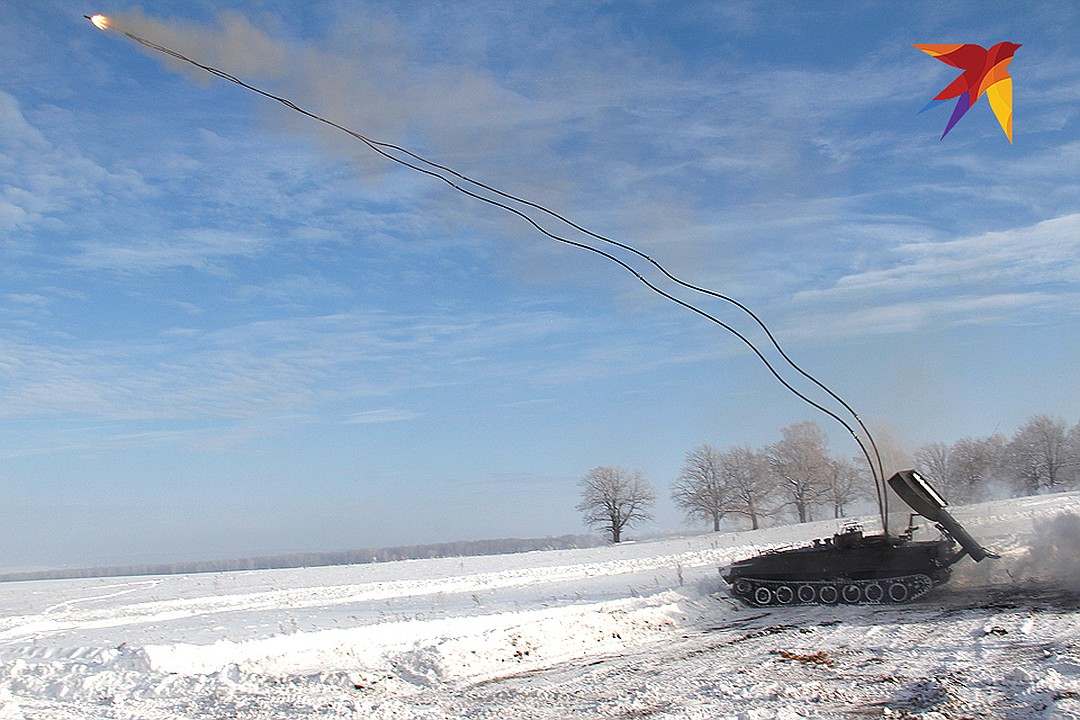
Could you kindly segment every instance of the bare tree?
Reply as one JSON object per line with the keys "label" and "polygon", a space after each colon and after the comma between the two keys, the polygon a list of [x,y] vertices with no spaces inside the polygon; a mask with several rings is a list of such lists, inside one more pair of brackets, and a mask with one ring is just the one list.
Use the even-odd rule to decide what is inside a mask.
{"label": "bare tree", "polygon": [[985,438],[963,438],[954,444],[951,451],[952,477],[951,486],[958,496],[952,501],[963,503],[975,500],[989,492],[989,486],[999,480],[1007,442],[1003,436],[996,434]]}
{"label": "bare tree", "polygon": [[769,476],[767,462],[761,453],[752,450],[746,446],[737,446],[731,448],[722,455],[723,473],[728,489],[728,512],[749,518],[752,529],[759,529],[761,518],[771,514],[774,491],[774,486]]}
{"label": "bare tree", "polygon": [[1020,489],[1027,494],[1036,494],[1043,491],[1055,492],[1062,489],[1071,463],[1067,446],[1068,431],[1064,422],[1045,415],[1037,415],[1031,419],[1015,433],[1006,450],[1006,460],[1008,468],[1020,483]]}
{"label": "bare tree", "polygon": [[920,447],[914,455],[915,465],[924,478],[934,487],[941,492],[946,500],[953,501],[959,497],[960,493],[954,488],[955,474],[953,468],[951,448],[943,443],[937,442]]}
{"label": "bare tree", "polygon": [[834,519],[846,517],[846,507],[865,494],[866,479],[855,464],[849,461],[832,459],[828,463],[824,496],[832,505]]}
{"label": "bare tree", "polygon": [[678,480],[673,487],[672,498],[676,505],[685,511],[688,519],[711,521],[714,532],[720,530],[720,522],[728,508],[729,492],[724,475],[723,458],[722,454],[710,445],[705,444],[687,453],[685,463]]}
{"label": "bare tree", "polygon": [[650,486],[642,477],[639,471],[629,473],[620,467],[602,466],[593,469],[579,481],[582,488],[582,500],[576,508],[584,514],[585,524],[600,527],[610,538],[613,543],[620,543],[624,529],[637,522],[651,519],[649,509],[655,501],[655,496]]}
{"label": "bare tree", "polygon": [[768,448],[767,453],[770,470],[778,483],[788,496],[800,523],[811,521],[813,506],[818,503],[824,491],[823,482],[828,473],[829,461],[827,450],[827,438],[815,421],[804,421],[781,429],[783,439]]}

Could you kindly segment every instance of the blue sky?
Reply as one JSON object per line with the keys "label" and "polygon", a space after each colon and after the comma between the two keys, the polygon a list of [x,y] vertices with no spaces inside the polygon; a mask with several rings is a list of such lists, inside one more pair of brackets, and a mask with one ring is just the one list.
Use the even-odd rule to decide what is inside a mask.
{"label": "blue sky", "polygon": [[[684,2],[529,3],[227,2],[83,3],[10,3],[0,39],[0,420],[0,567],[169,561],[478,538],[581,532],[576,481],[597,464],[640,469],[661,495],[654,531],[680,526],[666,496],[687,451],[702,443],[766,445],[791,423],[818,419],[840,456],[857,452],[842,429],[785,392],[734,337],[660,298],[608,261],[546,239],[515,218],[384,160],[356,142],[231,85],[170,64],[81,17],[94,12],[117,15],[136,32],[243,78],[377,140],[398,143],[649,253],[679,276],[736,297],[764,317],[796,360],[837,390],[868,423],[907,447],[1013,430],[1037,412],[1079,420],[1080,202],[1080,9],[1074,3]],[[916,113],[958,73],[910,46],[913,42],[1023,43],[1014,60],[1014,144],[1009,144],[984,98],[940,141],[950,109]],[[702,305],[745,333],[756,332],[731,306]]]}

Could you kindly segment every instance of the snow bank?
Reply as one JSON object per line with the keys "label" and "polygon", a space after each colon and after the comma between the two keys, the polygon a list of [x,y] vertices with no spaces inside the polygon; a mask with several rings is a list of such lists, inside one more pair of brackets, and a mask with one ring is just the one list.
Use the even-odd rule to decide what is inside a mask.
{"label": "snow bank", "polygon": [[618,651],[628,643],[638,643],[672,630],[682,617],[677,595],[667,592],[647,598],[528,611],[430,620],[391,622],[350,629],[292,633],[243,642],[221,640],[209,646],[186,643],[146,646],[145,653],[153,670],[166,673],[207,674],[235,667],[241,672],[271,675],[300,675],[321,672],[356,670],[369,675],[392,675],[424,685],[466,678],[490,678],[506,672],[506,667],[555,663],[592,654]]}

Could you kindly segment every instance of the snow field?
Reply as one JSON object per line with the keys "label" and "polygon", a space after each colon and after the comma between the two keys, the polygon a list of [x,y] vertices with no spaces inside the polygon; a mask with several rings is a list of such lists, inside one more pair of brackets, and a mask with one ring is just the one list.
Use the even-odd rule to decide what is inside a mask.
{"label": "snow field", "polygon": [[196,575],[0,584],[0,720],[83,718],[353,717],[358,718],[549,718],[594,717],[735,718],[742,720],[852,716],[1054,718],[1080,717],[1080,596],[1069,592],[1080,575],[1080,493],[959,507],[955,514],[981,542],[1003,554],[1000,561],[959,564],[952,582],[910,606],[748,609],[728,598],[717,568],[770,546],[800,543],[838,530],[838,521],[741,533],[714,534],[580,550],[351,566]]}

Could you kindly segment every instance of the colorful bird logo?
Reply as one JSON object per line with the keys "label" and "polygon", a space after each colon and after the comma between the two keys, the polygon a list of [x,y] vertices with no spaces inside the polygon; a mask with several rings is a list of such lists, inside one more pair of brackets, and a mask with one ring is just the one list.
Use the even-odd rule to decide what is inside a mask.
{"label": "colorful bird logo", "polygon": [[959,98],[941,139],[943,139],[981,95],[986,94],[992,109],[1008,139],[1012,144],[1012,79],[1006,70],[1020,44],[1001,42],[987,50],[977,44],[914,44],[913,46],[945,63],[961,69],[964,72],[927,104],[919,113],[953,98]]}

